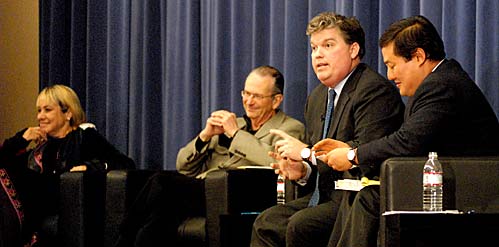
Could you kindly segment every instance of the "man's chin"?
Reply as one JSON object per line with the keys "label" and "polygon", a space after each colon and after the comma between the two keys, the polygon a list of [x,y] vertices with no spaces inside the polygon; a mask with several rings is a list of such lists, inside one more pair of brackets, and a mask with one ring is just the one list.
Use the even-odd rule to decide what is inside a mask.
{"label": "man's chin", "polygon": [[399,92],[399,94],[404,97],[409,96],[407,90],[403,89],[405,88],[399,87],[398,86]]}
{"label": "man's chin", "polygon": [[322,81],[326,81],[328,79],[328,75],[325,74],[327,73],[324,73],[318,72],[316,75],[318,79],[318,80],[322,82]]}
{"label": "man's chin", "polygon": [[250,112],[246,112],[247,117],[250,119],[254,119],[257,115],[254,113]]}

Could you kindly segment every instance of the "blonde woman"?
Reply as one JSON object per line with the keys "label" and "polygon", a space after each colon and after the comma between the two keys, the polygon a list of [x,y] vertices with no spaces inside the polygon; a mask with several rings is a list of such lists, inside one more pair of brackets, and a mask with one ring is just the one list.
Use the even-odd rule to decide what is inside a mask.
{"label": "blonde woman", "polygon": [[57,214],[59,185],[59,174],[70,171],[104,171],[112,169],[135,168],[134,161],[119,151],[93,128],[80,128],[81,124],[85,123],[86,117],[76,93],[69,87],[62,85],[55,85],[44,88],[39,94],[36,102],[38,126],[25,128],[12,137],[6,140],[0,149],[0,176],[4,190],[0,190],[0,206],[5,209],[2,213],[4,220],[0,222],[0,245],[15,246],[30,245],[43,246],[57,246],[41,229],[43,222]]}

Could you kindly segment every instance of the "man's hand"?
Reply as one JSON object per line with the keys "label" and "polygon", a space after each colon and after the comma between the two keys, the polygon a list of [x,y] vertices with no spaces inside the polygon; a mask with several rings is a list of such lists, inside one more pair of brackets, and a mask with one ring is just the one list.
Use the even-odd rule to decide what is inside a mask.
{"label": "man's hand", "polygon": [[280,174],[281,175],[286,179],[293,180],[297,180],[305,176],[306,174],[306,169],[304,166],[303,162],[300,160],[293,160],[286,158],[281,157],[278,153],[274,152],[269,152],[269,155],[278,161],[277,163],[271,163],[271,166],[274,170],[276,174]]}
{"label": "man's hand", "polygon": [[276,129],[272,129],[271,128],[270,133],[278,136],[282,138],[282,140],[277,141],[275,145],[275,150],[281,157],[289,159],[296,161],[301,161],[302,159],[300,154],[302,149],[307,147],[307,144],[302,143],[301,141],[289,135],[283,131],[281,130]]}
{"label": "man's hand", "polygon": [[325,155],[319,158],[322,160],[322,161],[335,170],[340,171],[346,171],[348,170],[353,166],[347,158],[347,154],[350,148],[336,148],[329,152]]}
{"label": "man's hand", "polygon": [[351,147],[347,144],[343,142],[336,140],[327,138],[320,141],[315,144],[312,148],[312,150],[317,151],[315,152],[316,156],[326,155],[329,152],[337,148],[347,148]]}
{"label": "man's hand", "polygon": [[212,138],[215,135],[223,134],[225,132],[232,137],[238,129],[237,125],[236,116],[235,114],[224,110],[220,110],[211,113],[210,117],[207,119],[206,126],[199,135],[202,141],[206,142]]}
{"label": "man's hand", "polygon": [[212,119],[214,125],[221,127],[225,133],[230,137],[233,137],[239,128],[237,125],[237,119],[236,114],[225,110],[220,110],[212,113],[210,118]]}

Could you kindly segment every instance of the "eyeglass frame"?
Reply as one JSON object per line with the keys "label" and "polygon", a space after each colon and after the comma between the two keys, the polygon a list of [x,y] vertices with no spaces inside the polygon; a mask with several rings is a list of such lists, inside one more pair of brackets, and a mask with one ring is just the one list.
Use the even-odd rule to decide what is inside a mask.
{"label": "eyeglass frame", "polygon": [[247,98],[252,97],[257,100],[264,100],[262,99],[270,97],[273,98],[275,96],[279,94],[283,94],[281,92],[277,92],[270,94],[272,95],[268,95],[254,94],[249,92],[245,90],[241,90],[241,95],[244,99],[245,97]]}

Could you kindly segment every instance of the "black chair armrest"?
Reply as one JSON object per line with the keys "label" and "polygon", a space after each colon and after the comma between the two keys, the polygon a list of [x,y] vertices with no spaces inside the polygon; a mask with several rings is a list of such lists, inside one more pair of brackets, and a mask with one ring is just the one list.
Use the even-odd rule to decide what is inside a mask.
{"label": "black chair armrest", "polygon": [[151,170],[113,170],[108,172],[106,179],[106,192],[105,196],[106,200],[105,205],[105,213],[104,246],[113,246],[115,243],[119,235],[119,228],[125,213],[131,205],[139,192],[145,184],[149,177],[157,171]]}
{"label": "black chair armrest", "polygon": [[[444,210],[458,210],[464,212],[472,211],[476,213],[499,213],[499,157],[496,156],[492,157],[439,157],[443,170],[444,198],[443,202]],[[380,212],[383,213],[389,211],[418,211],[422,210],[422,172],[426,157],[402,157],[388,159],[381,165],[380,183]],[[386,228],[384,217],[381,217],[380,228],[381,240],[382,246],[385,246]]]}
{"label": "black chair armrest", "polygon": [[259,213],[267,208],[276,204],[276,188],[277,176],[272,169],[252,169],[219,170],[208,173],[205,181],[206,209],[206,223],[209,246],[220,246],[220,215],[239,215],[247,213]]}
{"label": "black chair armrest", "polygon": [[[380,184],[380,195],[381,199],[380,204],[380,212],[403,210],[422,210],[422,200],[420,195],[422,192],[422,174],[423,166],[427,159],[423,157],[417,157],[413,158],[405,157],[403,158],[392,158],[385,160],[381,167]],[[412,196],[407,196],[409,191]]]}
{"label": "black chair armrest", "polygon": [[69,172],[61,175],[60,179],[60,208],[57,223],[57,234],[62,246],[84,247],[97,246],[102,246],[103,235],[104,215],[105,185],[105,172],[79,173],[81,172]]}
{"label": "black chair armrest", "polygon": [[[499,195],[499,157],[440,157],[444,173],[444,209],[465,211],[472,210],[479,212],[490,211]],[[422,169],[427,158],[423,157],[390,158],[382,164],[380,180],[381,184],[380,190],[381,196],[381,200],[380,205],[382,213],[386,211],[415,210],[422,210]]]}
{"label": "black chair armrest", "polygon": [[[271,169],[237,169],[235,170],[219,170],[208,173],[205,180],[206,212],[206,218],[195,218],[187,219],[179,228],[180,237],[191,241],[206,242],[201,240],[207,236],[201,233],[207,233],[209,246],[220,246],[220,215],[237,215],[248,212],[260,212],[269,207],[276,204],[276,181],[277,177]],[[118,238],[119,226],[125,213],[149,177],[156,171],[148,170],[121,170],[119,171],[110,171],[107,175],[107,185],[106,197],[104,246],[112,246]],[[198,228],[202,225],[206,225],[205,228]]]}

